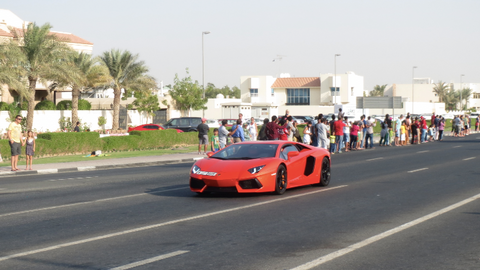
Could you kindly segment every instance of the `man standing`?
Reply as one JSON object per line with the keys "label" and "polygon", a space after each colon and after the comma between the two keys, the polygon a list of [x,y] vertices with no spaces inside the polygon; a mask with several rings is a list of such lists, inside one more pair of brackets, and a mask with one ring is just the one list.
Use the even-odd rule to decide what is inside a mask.
{"label": "man standing", "polygon": [[11,148],[11,170],[14,171],[18,171],[17,165],[18,161],[18,156],[20,155],[21,149],[21,135],[22,129],[20,124],[22,120],[22,116],[21,115],[17,115],[14,122],[13,122],[9,125],[7,134],[9,139],[9,143]]}
{"label": "man standing", "polygon": [[204,145],[204,150],[203,154],[206,154],[207,150],[208,140],[208,135],[209,127],[206,123],[207,118],[202,118],[202,123],[197,126],[198,135],[199,141],[198,154],[201,154],[201,146]]}
{"label": "man standing", "polygon": [[278,129],[282,127],[277,124],[278,121],[277,116],[273,115],[275,116],[272,116],[272,121],[266,124],[266,131],[265,129],[266,135],[268,140],[278,140],[279,136],[278,133]]}
{"label": "man standing", "polygon": [[335,139],[337,149],[337,153],[342,153],[341,149],[343,140],[343,134],[344,136],[343,130],[346,125],[343,121],[343,118],[339,117],[337,121],[334,122],[334,129],[336,138]]}
{"label": "man standing", "polygon": [[[373,149],[373,134],[374,132],[373,127],[376,126],[376,119],[372,121],[370,115],[366,124],[366,127],[367,125],[365,149],[369,149],[367,148]],[[370,139],[370,148],[368,142]],[[403,117],[402,115],[401,117]]]}
{"label": "man standing", "polygon": [[365,144],[365,140],[367,131],[367,122],[365,118],[365,115],[362,115],[361,117],[362,129],[363,127],[362,131],[362,135],[360,149],[363,149]]}
{"label": "man standing", "polygon": [[81,122],[76,122],[76,126],[74,128],[74,132],[80,132],[80,127],[79,129],[80,123]]}
{"label": "man standing", "polygon": [[395,125],[396,130],[395,135],[395,146],[401,146],[400,142],[401,128],[403,116],[403,114],[396,120]]}
{"label": "man standing", "polygon": [[338,118],[339,119],[344,117],[344,115],[343,110],[340,108],[339,107]]}
{"label": "man standing", "polygon": [[234,140],[234,143],[242,142],[245,141],[244,132],[243,128],[242,127],[242,120],[240,119],[238,119],[236,125],[234,125],[232,126],[232,130],[236,130],[233,134],[232,136]]}
{"label": "man standing", "polygon": [[[226,126],[228,122],[227,120],[222,120],[222,126],[220,126],[219,131],[219,135],[218,133],[219,139],[220,149],[224,149],[227,144],[227,140],[229,135],[230,136],[233,135],[236,131],[237,129],[232,129],[232,131],[230,133],[226,128]],[[238,126],[236,127],[238,128]]]}

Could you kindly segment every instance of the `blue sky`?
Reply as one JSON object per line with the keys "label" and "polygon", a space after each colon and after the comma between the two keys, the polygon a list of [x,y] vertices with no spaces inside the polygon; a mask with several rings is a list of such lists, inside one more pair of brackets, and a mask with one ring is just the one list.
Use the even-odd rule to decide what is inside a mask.
{"label": "blue sky", "polygon": [[[480,15],[480,0],[458,0],[454,1],[436,0],[371,1],[367,0],[307,1],[272,1],[252,0],[232,1],[196,0],[159,1],[141,0],[133,1],[115,0],[77,1],[43,0],[22,0],[3,3],[0,8],[9,9],[24,20],[52,24],[53,30],[73,33],[94,43],[94,56],[112,48],[125,49],[138,54],[150,68],[150,75],[167,84],[172,83],[176,72],[183,78],[185,74],[185,68],[189,68],[192,77],[201,83],[201,31],[211,31],[205,36],[206,82],[213,82],[217,87],[239,85],[241,75],[276,75],[281,71],[297,77],[317,76],[321,73],[334,73],[334,53],[342,54],[337,59],[337,73],[352,71],[365,77],[365,89],[372,89],[375,84],[411,83],[412,66],[418,66],[414,77],[430,77],[436,81],[459,82],[461,74],[465,74],[464,82],[480,82]],[[285,55],[281,61],[273,62],[277,55]]]}

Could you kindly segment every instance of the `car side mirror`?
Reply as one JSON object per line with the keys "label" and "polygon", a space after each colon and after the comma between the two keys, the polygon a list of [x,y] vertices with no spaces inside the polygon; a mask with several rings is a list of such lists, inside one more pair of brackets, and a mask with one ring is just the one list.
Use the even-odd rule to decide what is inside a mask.
{"label": "car side mirror", "polygon": [[207,155],[207,157],[210,157],[214,155],[216,153],[214,152],[208,152]]}
{"label": "car side mirror", "polygon": [[291,158],[299,155],[299,152],[297,151],[292,151],[288,153],[288,159],[292,159]]}

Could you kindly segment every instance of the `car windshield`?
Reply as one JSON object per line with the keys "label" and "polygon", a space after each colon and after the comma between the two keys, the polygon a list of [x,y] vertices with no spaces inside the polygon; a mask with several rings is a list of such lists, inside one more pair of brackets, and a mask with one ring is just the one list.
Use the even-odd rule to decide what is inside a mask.
{"label": "car windshield", "polygon": [[276,152],[278,145],[276,144],[234,144],[223,149],[210,157],[219,159],[230,160],[242,159],[242,160],[262,158],[268,158],[275,157]]}

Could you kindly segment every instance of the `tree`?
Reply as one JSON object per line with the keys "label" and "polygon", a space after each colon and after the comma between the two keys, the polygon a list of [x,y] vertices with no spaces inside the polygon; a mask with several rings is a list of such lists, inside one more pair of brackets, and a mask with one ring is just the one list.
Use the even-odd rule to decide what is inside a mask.
{"label": "tree", "polygon": [[[473,90],[470,88],[464,88],[460,90],[462,94],[461,93],[462,100],[460,100],[460,108],[461,110],[465,110],[467,107],[468,101],[470,98],[472,94]],[[462,101],[465,100],[465,105],[462,105]]]}
{"label": "tree", "polygon": [[456,110],[459,98],[459,93],[452,88],[450,86],[446,91],[443,97],[443,101],[445,104],[447,109],[450,110]]}
{"label": "tree", "polygon": [[[169,91],[172,98],[177,109],[190,114],[190,110],[195,110],[206,109],[205,104],[207,103],[207,99],[202,98],[203,96],[203,92],[202,88],[197,81],[193,81],[191,77],[187,67],[186,72],[187,76],[183,79],[179,79],[178,74],[175,75],[173,88]],[[164,99],[163,104],[166,105],[166,101]]]}
{"label": "tree", "polygon": [[78,120],[79,98],[81,91],[101,86],[105,86],[111,81],[111,77],[109,76],[108,71],[105,65],[97,65],[99,59],[95,58],[88,54],[84,53],[78,53],[76,52],[71,55],[71,60],[74,66],[78,67],[79,73],[79,77],[77,81],[68,82],[72,89],[72,123],[76,123]]}
{"label": "tree", "polygon": [[148,115],[149,116],[155,116],[154,112],[159,110],[159,104],[158,97],[150,92],[137,92],[135,96],[137,98],[133,101],[133,105],[136,106],[137,111],[142,112],[146,112],[147,114],[147,123],[149,119]]}
{"label": "tree", "polygon": [[14,70],[10,71],[20,77],[17,81],[12,83],[14,87],[24,82],[28,81],[28,87],[22,95],[26,96],[28,102],[27,123],[27,129],[32,129],[35,104],[35,100],[36,86],[39,81],[46,85],[49,80],[73,80],[77,75],[77,69],[70,64],[70,61],[67,60],[71,52],[71,48],[54,34],[50,33],[51,25],[47,23],[41,26],[32,23],[20,31],[13,29],[12,33],[15,39],[3,46],[2,52],[10,62],[6,65]]}
{"label": "tree", "polygon": [[106,51],[99,57],[108,70],[111,80],[110,85],[114,91],[113,116],[112,130],[117,130],[119,127],[119,115],[121,94],[122,89],[128,89],[132,91],[139,91],[151,89],[156,87],[156,83],[154,79],[146,74],[148,71],[148,67],[146,67],[144,61],[138,61],[138,54],[134,55],[130,52],[126,50],[122,51],[113,48],[111,51]]}
{"label": "tree", "polygon": [[383,97],[384,95],[385,87],[386,89],[387,84],[383,85],[375,85],[373,90],[371,91],[370,92],[369,96],[373,97],[377,96],[378,97]]}
{"label": "tree", "polygon": [[439,102],[444,102],[445,97],[448,92],[450,89],[449,85],[445,82],[439,81],[438,83],[434,84],[433,92],[437,94],[439,98]]}

